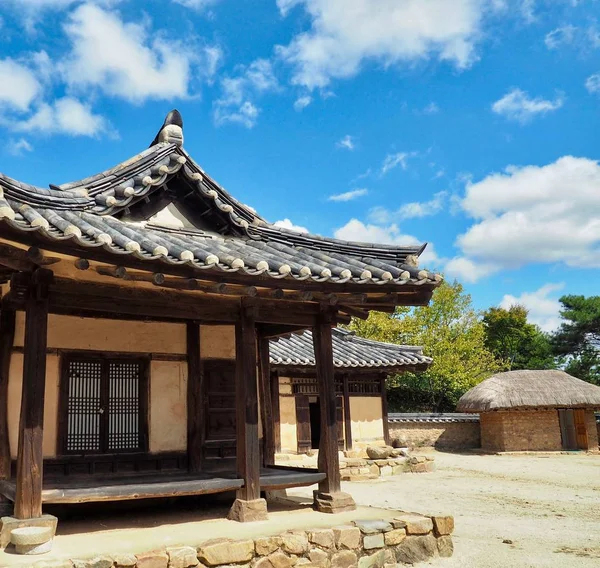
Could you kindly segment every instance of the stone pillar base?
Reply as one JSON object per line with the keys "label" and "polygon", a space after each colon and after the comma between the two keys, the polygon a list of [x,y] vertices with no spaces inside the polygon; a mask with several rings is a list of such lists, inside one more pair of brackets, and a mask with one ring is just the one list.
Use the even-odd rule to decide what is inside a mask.
{"label": "stone pillar base", "polygon": [[268,519],[267,508],[267,503],[265,499],[259,499],[248,501],[240,499],[236,499],[229,512],[228,519],[240,522],[245,522],[262,521]]}
{"label": "stone pillar base", "polygon": [[356,505],[351,495],[342,492],[332,493],[323,493],[318,491],[314,491],[314,509],[320,512],[334,514],[348,511],[352,511],[356,509]]}
{"label": "stone pillar base", "polygon": [[51,515],[45,514],[38,518],[26,519],[19,519],[7,516],[0,519],[1,526],[0,531],[0,548],[3,549],[11,542],[11,531],[17,528],[32,527],[46,527],[51,529],[51,533],[50,540],[54,537],[56,530],[58,519]]}

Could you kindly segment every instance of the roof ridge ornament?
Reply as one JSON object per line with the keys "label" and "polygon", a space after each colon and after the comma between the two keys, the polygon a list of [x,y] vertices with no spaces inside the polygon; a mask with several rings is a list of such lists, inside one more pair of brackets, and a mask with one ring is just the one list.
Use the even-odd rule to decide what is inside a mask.
{"label": "roof ridge ornament", "polygon": [[174,109],[168,113],[161,128],[150,146],[151,147],[160,143],[167,143],[174,144],[178,146],[183,146],[183,120],[181,114],[177,109]]}

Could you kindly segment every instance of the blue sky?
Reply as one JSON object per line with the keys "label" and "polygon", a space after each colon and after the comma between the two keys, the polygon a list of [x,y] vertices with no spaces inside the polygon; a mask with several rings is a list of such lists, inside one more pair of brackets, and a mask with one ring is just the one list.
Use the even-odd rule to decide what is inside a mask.
{"label": "blue sky", "polygon": [[421,264],[464,282],[478,309],[520,301],[530,309],[530,318],[547,330],[558,325],[558,297],[565,293],[598,295],[600,247],[600,2],[593,0],[113,0],[86,2],[73,0],[0,0],[0,172],[40,186],[78,179],[111,166],[146,148],[169,110],[175,107],[183,113],[186,150],[237,198],[255,207],[266,219],[340,238],[405,244],[430,242]]}

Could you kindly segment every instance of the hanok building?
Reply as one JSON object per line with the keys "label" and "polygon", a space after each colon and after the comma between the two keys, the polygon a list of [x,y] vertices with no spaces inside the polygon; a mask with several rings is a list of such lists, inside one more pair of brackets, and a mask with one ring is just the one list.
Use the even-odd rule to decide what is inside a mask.
{"label": "hanok building", "polygon": [[527,451],[598,450],[598,438],[594,409],[600,409],[600,387],[578,379],[560,370],[519,370],[496,374],[465,393],[458,402],[457,408],[458,412],[480,413],[481,443],[482,449],[492,451]]}
{"label": "hanok building", "polygon": [[[316,507],[329,513],[354,507],[352,498],[340,492],[334,358],[332,352],[332,325],[350,322],[350,316],[366,317],[370,310],[392,311],[397,305],[426,305],[441,278],[416,266],[423,247],[367,245],[294,232],[269,224],[252,209],[237,201],[199,167],[183,148],[182,121],[178,111],[171,112],[148,150],[108,170],[77,182],[40,188],[0,175],[0,267],[3,280],[0,331],[0,493],[13,503],[17,519],[39,518],[43,503],[64,503],[238,491],[230,516],[241,521],[266,518],[266,502],[260,498],[263,491],[319,483]],[[274,467],[274,439],[269,362],[269,338],[305,329],[312,329],[321,420],[319,468],[313,472]]]}
{"label": "hanok building", "polygon": [[[355,447],[390,443],[387,417],[388,413],[385,381],[388,376],[406,372],[420,372],[426,370],[432,362],[431,358],[424,355],[421,347],[406,346],[375,341],[359,337],[347,330],[334,328],[332,332],[332,342],[338,430],[338,446],[340,450],[350,450]],[[321,435],[321,425],[319,393],[312,331],[299,333],[271,340],[270,354],[276,451],[286,453],[305,453],[319,448]]]}

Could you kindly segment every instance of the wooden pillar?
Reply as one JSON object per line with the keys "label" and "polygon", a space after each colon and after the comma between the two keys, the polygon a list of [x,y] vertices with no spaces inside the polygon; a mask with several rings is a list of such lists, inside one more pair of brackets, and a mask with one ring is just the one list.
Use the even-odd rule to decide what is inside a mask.
{"label": "wooden pillar", "polygon": [[15,326],[15,311],[2,308],[0,315],[0,479],[10,479],[11,475],[11,457],[8,426],[8,397],[9,375],[10,363],[14,340]]}
{"label": "wooden pillar", "polygon": [[52,272],[45,269],[39,269],[31,274],[21,274],[19,280],[26,285],[25,314],[25,329],[22,394],[17,462],[17,472],[14,514],[17,519],[28,519],[40,517],[42,513],[43,453],[43,430],[45,387],[48,308],[48,286],[52,280]]}
{"label": "wooden pillar", "polygon": [[350,401],[348,380],[348,375],[344,374],[342,378],[343,382],[343,397],[344,419],[344,428],[346,450],[352,450],[352,431],[351,420]]}
{"label": "wooden pillar", "polygon": [[186,325],[188,382],[187,387],[187,439],[188,471],[196,473],[202,471],[202,460],[204,424],[203,405],[203,380],[200,349],[200,330],[198,322],[189,321]]}
{"label": "wooden pillar", "polygon": [[271,384],[271,399],[273,411],[273,441],[276,454],[281,452],[281,429],[280,406],[279,376],[277,372],[271,372],[270,378]]}
{"label": "wooden pillar", "polygon": [[380,379],[381,390],[382,412],[382,417],[384,437],[385,443],[390,446],[389,424],[388,419],[388,404],[387,397],[386,380],[385,376]]}
{"label": "wooden pillar", "polygon": [[258,342],[259,368],[260,406],[263,440],[263,462],[264,466],[275,465],[274,421],[273,418],[273,408],[271,396],[269,342],[269,338],[261,337]]}
{"label": "wooden pillar", "polygon": [[242,303],[239,321],[236,325],[236,429],[237,435],[236,452],[237,472],[239,477],[244,480],[244,485],[237,493],[237,498],[229,514],[230,519],[242,522],[267,519],[266,502],[260,498],[260,451],[258,431],[258,399],[257,376],[257,337],[255,321],[255,308]]}

